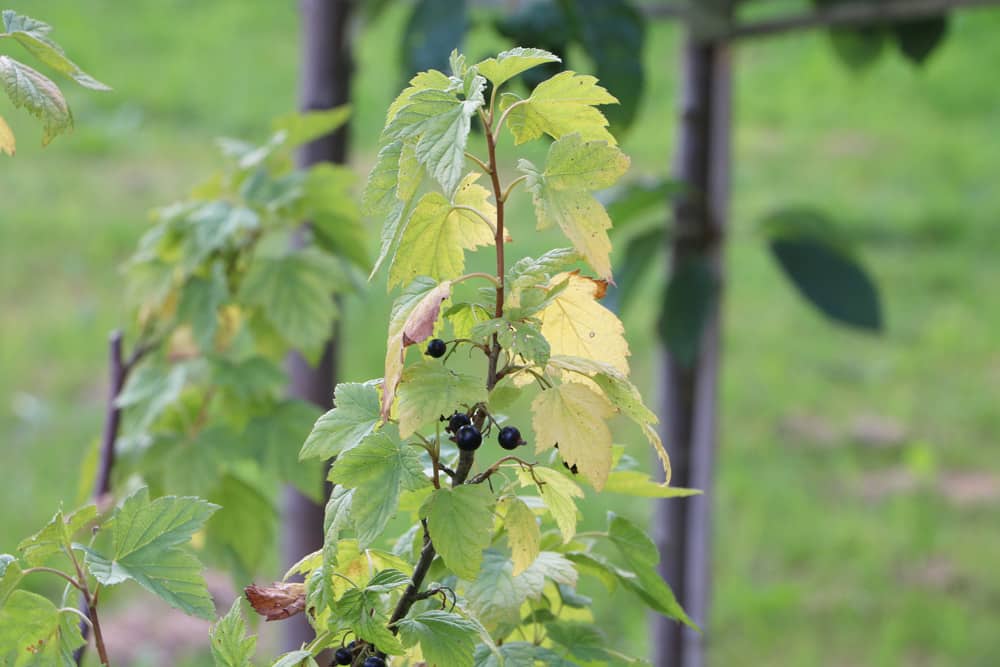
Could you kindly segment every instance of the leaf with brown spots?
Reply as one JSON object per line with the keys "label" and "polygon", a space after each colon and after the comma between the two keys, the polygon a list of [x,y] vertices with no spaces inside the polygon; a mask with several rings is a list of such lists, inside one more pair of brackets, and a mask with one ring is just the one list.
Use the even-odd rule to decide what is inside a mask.
{"label": "leaf with brown spots", "polygon": [[252,585],[245,587],[245,593],[247,598],[254,610],[268,621],[283,620],[296,615],[304,611],[306,603],[306,589],[304,583],[285,583],[277,582],[268,587]]}

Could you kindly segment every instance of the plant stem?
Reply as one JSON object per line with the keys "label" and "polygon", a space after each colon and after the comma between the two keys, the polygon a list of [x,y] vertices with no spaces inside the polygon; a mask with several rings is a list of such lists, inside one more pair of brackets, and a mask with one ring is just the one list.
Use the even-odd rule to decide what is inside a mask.
{"label": "plant stem", "polygon": [[97,612],[97,603],[96,594],[92,597],[92,601],[88,606],[88,616],[93,627],[95,644],[101,664],[106,666],[110,665]]}
{"label": "plant stem", "polygon": [[[496,299],[495,318],[503,318],[505,270],[504,251],[504,222],[505,192],[500,183],[496,158],[496,144],[492,123],[492,105],[488,116],[480,110],[480,115],[485,132],[489,156],[489,166],[485,169],[490,176],[497,208],[495,235],[496,259]],[[389,621],[389,626],[394,634],[398,631],[393,625],[405,617],[415,602],[420,599],[422,584],[436,555],[436,551],[427,528],[427,522],[423,519],[424,545],[409,584],[400,599]],[[493,390],[498,378],[498,365],[501,349],[496,335],[494,333],[488,355],[489,360],[487,382],[487,390]],[[453,488],[465,483],[474,463],[475,452],[461,450],[459,463],[452,479]],[[486,414],[481,413],[479,428]]]}
{"label": "plant stem", "polygon": [[81,584],[70,576],[58,569],[47,567],[39,566],[26,569],[21,574],[26,575],[38,572],[43,572],[57,575],[65,580],[76,589],[82,592],[84,589]]}

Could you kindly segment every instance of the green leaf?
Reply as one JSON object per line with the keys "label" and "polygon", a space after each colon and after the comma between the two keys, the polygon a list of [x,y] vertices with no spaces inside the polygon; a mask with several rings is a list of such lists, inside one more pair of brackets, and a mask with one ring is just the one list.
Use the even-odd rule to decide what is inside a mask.
{"label": "green leaf", "polygon": [[493,315],[483,304],[462,302],[454,304],[444,312],[444,317],[451,323],[455,338],[469,338],[476,325],[492,319]]}
{"label": "green leaf", "polygon": [[300,460],[313,457],[323,459],[327,459],[354,448],[375,431],[381,420],[377,387],[371,383],[341,383],[336,386],[334,394],[334,408],[326,413],[318,419],[302,447],[299,456]]}
{"label": "green leaf", "polygon": [[454,372],[437,360],[425,360],[406,369],[402,377],[398,391],[399,401],[397,406],[400,434],[405,439],[424,426],[438,421],[440,417],[450,415],[461,405],[471,406],[477,403],[486,401],[488,395],[482,379],[476,376]]}
{"label": "green leaf", "polygon": [[390,266],[388,287],[408,283],[417,276],[428,276],[439,280],[455,278],[463,274],[465,267],[465,251],[493,244],[496,210],[489,201],[490,191],[475,182],[481,174],[470,173],[462,181],[454,195],[454,205],[475,208],[483,217],[467,210],[453,210],[452,203],[438,192],[427,193],[420,199],[403,230],[395,256]]}
{"label": "green leaf", "polygon": [[640,529],[631,522],[610,512],[608,533],[610,540],[615,545],[626,564],[635,573],[635,577],[626,576],[630,573],[617,572],[622,584],[638,595],[654,610],[669,617],[674,618],[697,630],[696,626],[685,613],[667,584],[660,577],[656,569],[660,559],[658,550],[652,540]]}
{"label": "green leaf", "polygon": [[351,114],[351,108],[347,105],[343,105],[329,109],[287,113],[272,120],[272,129],[276,132],[287,132],[286,145],[292,147],[299,146],[316,140],[335,131],[347,123]]}
{"label": "green leaf", "polygon": [[22,569],[20,564],[15,557],[9,554],[0,554],[0,609],[4,606],[5,602],[9,596],[17,587],[20,582],[23,575]]}
{"label": "green leaf", "polygon": [[310,220],[318,245],[331,253],[348,259],[364,271],[370,270],[371,265],[368,247],[368,235],[355,199],[354,192],[356,177],[353,171],[341,166],[327,163],[319,163],[310,168],[302,185],[303,190],[301,203],[304,217]]}
{"label": "green leaf", "polygon": [[222,559],[232,564],[234,579],[251,580],[273,553],[278,526],[278,512],[271,499],[256,486],[231,474],[222,476],[215,490],[208,494],[209,498],[222,507],[206,524],[207,547]]}
{"label": "green leaf", "polygon": [[24,108],[32,115],[42,121],[44,131],[42,145],[47,145],[56,135],[69,131],[73,125],[73,118],[65,99],[56,84],[36,70],[6,56],[0,56],[0,82],[12,104],[17,108]]}
{"label": "green leaf", "polygon": [[544,170],[540,173],[527,161],[521,160],[517,167],[528,176],[528,186],[532,193],[539,231],[557,224],[574,246],[601,278],[611,279],[610,255],[611,244],[606,231],[613,225],[604,208],[592,195],[592,191],[609,187],[627,171],[630,163],[629,158],[611,143],[603,141],[584,141],[580,134],[574,132],[553,143],[550,147]]}
{"label": "green leaf", "polygon": [[917,65],[923,65],[944,40],[948,32],[949,20],[947,14],[942,16],[930,17],[897,22],[893,24],[892,29],[901,52],[912,62]]}
{"label": "green leaf", "polygon": [[342,284],[342,271],[336,258],[312,246],[278,256],[256,256],[251,264],[240,291],[240,296],[246,303],[260,307],[268,321],[292,347],[302,351],[308,357],[317,357],[325,341],[331,336],[333,324],[337,311],[332,295]]}
{"label": "green leaf", "polygon": [[519,100],[509,92],[501,96],[501,109],[508,113],[507,123],[515,139],[515,145],[519,145],[547,134],[557,140],[569,134],[578,133],[585,141],[600,140],[614,146],[616,140],[607,130],[608,120],[595,106],[619,102],[607,90],[598,85],[595,77],[564,71],[538,85],[526,100]]}
{"label": "green leaf", "polygon": [[624,313],[637,294],[644,280],[657,264],[656,260],[666,255],[665,238],[665,229],[661,226],[657,226],[630,239],[626,245],[624,255],[615,270],[616,285],[612,294],[616,298],[617,310]]}
{"label": "green leaf", "polygon": [[506,555],[492,549],[486,552],[479,574],[466,591],[466,596],[476,617],[488,628],[505,628],[518,624],[521,605],[529,598],[538,599],[542,596],[547,580],[574,586],[577,580],[576,570],[572,563],[562,555],[552,552],[541,552],[529,568],[517,576],[513,575],[513,564]]}
{"label": "green leaf", "polygon": [[492,83],[494,88],[498,88],[510,79],[527,70],[546,63],[561,62],[561,58],[543,49],[515,47],[515,48],[502,52],[495,57],[487,59],[477,64],[478,71]]}
{"label": "green leaf", "polygon": [[32,536],[23,540],[18,544],[17,551],[23,563],[30,567],[34,567],[42,565],[53,555],[69,548],[75,535],[85,526],[95,520],[97,516],[97,510],[95,505],[87,505],[64,517],[62,510],[57,512],[49,522],[42,529]]}
{"label": "green leaf", "polygon": [[717,306],[719,289],[714,273],[707,260],[699,257],[691,257],[677,266],[667,285],[658,324],[660,338],[676,361],[683,367],[691,367],[698,358],[703,332]]}
{"label": "green leaf", "polygon": [[244,206],[236,206],[226,201],[212,201],[197,206],[180,218],[181,229],[184,236],[182,265],[187,272],[195,272],[210,255],[235,243],[240,235],[256,230],[260,227],[260,217],[255,211]]}
{"label": "green leaf", "polygon": [[425,662],[432,667],[474,667],[474,654],[478,636],[477,624],[457,614],[439,610],[428,610],[414,616],[402,619],[397,624],[404,646],[409,647],[419,643]]}
{"label": "green leaf", "polygon": [[405,652],[403,646],[387,626],[388,618],[380,605],[381,592],[361,589],[349,589],[338,602],[336,611],[339,617],[345,620],[358,637],[376,646],[382,651],[391,655],[399,655]]}
{"label": "green leaf", "polygon": [[[498,647],[498,653],[492,653],[487,646],[479,645],[475,651],[474,667],[535,667],[537,658],[542,647],[537,647],[529,642],[506,642]],[[558,667],[563,663],[544,662],[545,665]]]}
{"label": "green leaf", "polygon": [[68,612],[62,612],[49,600],[37,594],[22,590],[12,592],[0,610],[0,663],[6,667],[75,667],[73,652],[85,643],[80,633],[76,616]]}
{"label": "green leaf", "polygon": [[680,498],[701,494],[700,490],[678,487],[673,487],[656,482],[643,472],[630,470],[611,471],[604,489],[604,493],[616,493],[635,497],[658,498]]}
{"label": "green leaf", "polygon": [[330,481],[348,488],[357,489],[358,497],[364,498],[365,502],[354,503],[351,512],[359,543],[363,549],[379,537],[390,519],[397,511],[401,489],[416,490],[429,484],[417,450],[402,443],[396,435],[393,427],[387,427],[367,437],[357,446],[339,456],[331,469],[329,476]]}
{"label": "green leaf", "polygon": [[210,633],[211,649],[215,667],[252,667],[252,658],[256,649],[257,636],[246,636],[247,629],[242,612],[242,597],[238,597],[234,602],[229,612],[213,626]]}
{"label": "green leaf", "polygon": [[130,374],[124,387],[115,400],[115,405],[120,408],[130,409],[134,412],[138,431],[146,430],[166,410],[178,400],[188,379],[198,371],[200,365],[195,362],[174,364],[168,367],[156,362],[150,362],[140,366]]}
{"label": "green leaf", "polygon": [[552,641],[568,650],[575,657],[583,661],[609,661],[615,657],[607,649],[608,640],[592,623],[565,621],[556,621],[545,625],[548,636]]}
{"label": "green leaf", "polygon": [[281,480],[292,484],[302,493],[318,503],[323,500],[323,466],[313,461],[303,462],[298,456],[298,443],[303,442],[309,433],[310,425],[316,421],[318,410],[313,404],[298,400],[285,400],[268,412],[261,412],[248,423],[244,436],[249,449],[255,453],[267,470],[277,475]]}
{"label": "green leaf", "polygon": [[[539,489],[539,494],[559,528],[563,538],[563,542],[567,543],[576,535],[577,511],[575,498],[583,498],[584,494],[582,490],[576,483],[560,472],[544,466],[539,465],[534,468],[534,478],[530,471],[518,471],[518,476],[522,487],[535,486]],[[541,482],[543,486],[537,487],[535,477]]]}
{"label": "green leaf", "polygon": [[98,81],[83,71],[67,57],[62,49],[48,37],[52,27],[42,22],[19,14],[11,10],[5,10],[2,14],[4,32],[15,39],[30,53],[40,61],[72,79],[81,85],[94,90],[105,91],[111,90],[108,86]]}
{"label": "green leaf", "polygon": [[281,656],[273,663],[271,667],[318,667],[318,664],[313,657],[311,652],[307,650],[298,650],[286,653]]}
{"label": "green leaf", "polygon": [[507,271],[506,277],[512,291],[519,291],[548,283],[553,276],[563,271],[570,266],[580,261],[581,257],[576,250],[565,248],[557,248],[549,251],[537,258],[526,257],[519,260]]}
{"label": "green leaf", "polygon": [[465,3],[456,3],[452,0],[417,0],[403,31],[401,55],[403,68],[407,72],[416,72],[434,69],[445,69],[449,61],[449,53],[460,46],[468,26],[468,19]]}
{"label": "green leaf", "polygon": [[610,107],[606,114],[614,127],[624,129],[630,126],[638,112],[644,87],[643,55],[645,51],[645,19],[629,0],[577,0],[567,5],[573,8],[575,21],[581,44],[587,55],[594,63],[596,76],[607,84],[612,94],[620,101],[620,105]]}
{"label": "green leaf", "polygon": [[214,606],[201,575],[201,565],[192,555],[178,548],[189,541],[194,534],[219,507],[198,498],[167,496],[150,501],[148,488],[142,488],[127,498],[113,516],[113,545],[111,557],[107,558],[92,550],[86,551],[86,563],[92,575],[103,585],[113,585],[132,579],[173,606],[189,614],[209,619],[214,618]]}
{"label": "green leaf", "polygon": [[485,485],[462,485],[455,488],[443,488],[435,490],[420,509],[420,516],[427,519],[428,529],[432,540],[445,565],[459,577],[469,580],[476,579],[484,551],[489,545],[492,537],[494,497]]}
{"label": "green leaf", "polygon": [[507,532],[507,541],[512,553],[513,567],[512,573],[516,576],[522,573],[535,561],[539,554],[541,536],[539,526],[534,514],[524,501],[515,497],[506,497],[501,502],[501,507],[504,511],[504,526]]}
{"label": "green leaf", "polygon": [[869,331],[880,331],[883,326],[881,307],[877,286],[861,264],[852,257],[831,221],[819,212],[803,209],[788,209],[773,214],[764,222],[772,252],[782,269],[803,297],[833,321]]}
{"label": "green leaf", "polygon": [[189,323],[195,340],[203,353],[209,353],[214,350],[214,340],[218,325],[218,311],[230,296],[222,262],[214,262],[207,277],[194,276],[185,283],[182,289],[177,311],[177,316],[180,321]]}

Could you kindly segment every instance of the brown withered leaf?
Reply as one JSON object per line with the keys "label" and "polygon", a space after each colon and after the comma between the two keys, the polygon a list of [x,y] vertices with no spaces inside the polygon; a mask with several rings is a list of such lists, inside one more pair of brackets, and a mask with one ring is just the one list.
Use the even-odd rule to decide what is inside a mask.
{"label": "brown withered leaf", "polygon": [[292,617],[304,611],[306,603],[306,589],[304,583],[286,583],[276,582],[270,586],[264,587],[253,585],[245,587],[245,593],[247,598],[254,610],[268,621],[281,620]]}

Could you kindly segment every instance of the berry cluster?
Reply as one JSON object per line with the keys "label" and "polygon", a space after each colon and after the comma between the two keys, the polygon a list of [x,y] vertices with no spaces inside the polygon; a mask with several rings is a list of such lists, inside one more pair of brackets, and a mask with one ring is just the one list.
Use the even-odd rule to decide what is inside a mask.
{"label": "berry cluster", "polygon": [[[348,645],[342,646],[335,651],[333,660],[331,667],[338,665],[351,665],[354,660],[354,654],[358,649],[356,641],[351,641]],[[388,667],[385,659],[376,655],[371,655],[366,658],[362,667]]]}
{"label": "berry cluster", "polygon": [[[481,446],[483,439],[483,434],[477,426],[472,422],[472,418],[468,414],[455,411],[447,420],[448,424],[445,430],[451,434],[451,438],[462,451],[474,451]],[[507,426],[500,429],[498,436],[498,442],[503,449],[513,450],[522,445],[527,444],[522,437],[518,428],[511,426]],[[442,415],[442,420],[446,419]]]}

